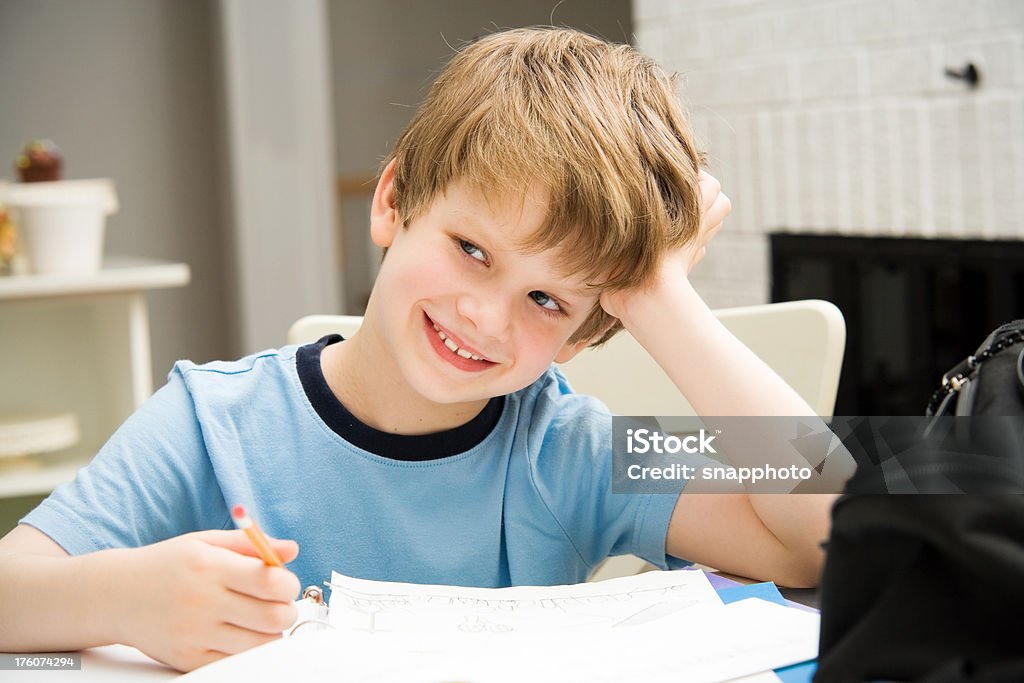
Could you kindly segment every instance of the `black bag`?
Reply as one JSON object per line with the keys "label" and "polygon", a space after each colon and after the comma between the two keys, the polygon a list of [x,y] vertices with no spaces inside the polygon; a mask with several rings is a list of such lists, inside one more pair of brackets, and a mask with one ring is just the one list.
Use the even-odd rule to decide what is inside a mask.
{"label": "black bag", "polygon": [[974,354],[966,358],[944,375],[941,386],[933,395],[926,410],[927,416],[968,415],[982,414],[993,415],[1024,415],[1024,318],[1003,325],[993,331]]}
{"label": "black bag", "polygon": [[[988,490],[1013,491],[997,495],[873,495],[854,492],[871,490],[877,478],[871,468],[860,468],[834,507],[821,590],[822,623],[816,683],[875,681],[915,681],[921,683],[987,682],[1024,682],[1024,485],[1012,475],[1024,452],[1024,323],[1020,319],[996,329],[975,353],[947,373],[927,408],[926,445],[932,440],[945,446],[915,449],[913,460],[902,465],[914,475],[916,490],[942,490],[951,483],[966,491],[979,482]],[[946,447],[950,442],[936,437],[949,433],[969,451]],[[995,480],[993,464],[1003,468]]]}
{"label": "black bag", "polygon": [[814,683],[881,681],[1020,683],[1024,678],[1024,495],[993,495],[844,495],[835,505],[821,592],[821,625],[819,663]]}

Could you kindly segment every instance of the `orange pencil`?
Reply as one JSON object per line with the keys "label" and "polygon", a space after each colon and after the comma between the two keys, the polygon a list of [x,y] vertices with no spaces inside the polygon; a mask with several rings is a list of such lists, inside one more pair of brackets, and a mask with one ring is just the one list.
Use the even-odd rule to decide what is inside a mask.
{"label": "orange pencil", "polygon": [[283,563],[270,545],[265,535],[256,523],[248,515],[243,505],[235,505],[230,512],[237,526],[245,532],[265,564],[269,566],[284,567]]}

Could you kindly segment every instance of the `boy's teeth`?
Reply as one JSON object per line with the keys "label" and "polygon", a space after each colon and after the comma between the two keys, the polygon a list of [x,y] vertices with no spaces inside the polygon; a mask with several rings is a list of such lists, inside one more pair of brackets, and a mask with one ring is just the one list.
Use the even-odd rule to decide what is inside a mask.
{"label": "boy's teeth", "polygon": [[480,356],[471,353],[459,347],[441,330],[434,323],[433,327],[441,340],[443,341],[445,346],[458,355],[466,359],[483,360]]}

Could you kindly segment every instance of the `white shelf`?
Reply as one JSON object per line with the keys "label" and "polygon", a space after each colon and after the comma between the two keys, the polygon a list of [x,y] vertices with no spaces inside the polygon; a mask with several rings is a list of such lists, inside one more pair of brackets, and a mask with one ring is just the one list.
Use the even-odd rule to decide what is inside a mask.
{"label": "white shelf", "polygon": [[102,269],[94,273],[78,274],[34,274],[0,277],[0,301],[6,301],[145,290],[185,286],[190,280],[190,269],[187,264],[140,258],[109,256],[104,261]]}
{"label": "white shelf", "polygon": [[41,456],[32,456],[31,462],[35,467],[19,464],[19,467],[0,466],[0,498],[7,498],[47,494],[59,485],[73,480],[77,471],[89,463],[93,454],[70,453],[68,454],[53,454]]}
{"label": "white shelf", "polygon": [[146,290],[186,286],[192,277],[187,264],[141,258],[107,257],[101,270],[86,274],[0,276],[0,408],[0,415],[30,412],[69,412],[75,414],[81,427],[81,440],[72,448],[0,465],[0,498],[45,494],[58,485],[72,480],[78,469],[87,464],[115,429],[151,395],[153,389]]}

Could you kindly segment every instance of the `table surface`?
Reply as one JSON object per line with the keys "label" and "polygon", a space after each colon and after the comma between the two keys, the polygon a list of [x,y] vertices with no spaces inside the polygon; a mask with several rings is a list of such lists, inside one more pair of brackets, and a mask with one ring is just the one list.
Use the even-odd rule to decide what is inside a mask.
{"label": "table surface", "polygon": [[779,588],[780,592],[785,599],[819,610],[820,610],[820,592],[819,588]]}
{"label": "table surface", "polygon": [[[0,680],[7,681],[55,682],[96,683],[138,681],[145,682],[166,680],[180,676],[180,672],[158,663],[135,648],[123,645],[109,645],[85,650],[81,652],[81,671],[55,670],[0,670]],[[38,655],[26,654],[27,658]]]}

